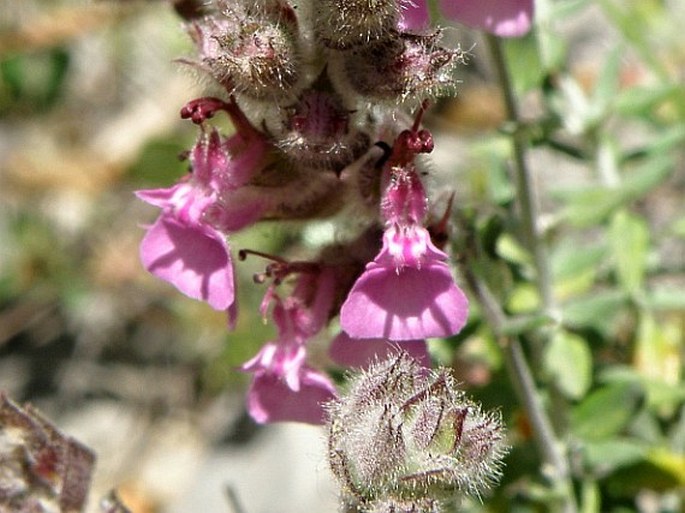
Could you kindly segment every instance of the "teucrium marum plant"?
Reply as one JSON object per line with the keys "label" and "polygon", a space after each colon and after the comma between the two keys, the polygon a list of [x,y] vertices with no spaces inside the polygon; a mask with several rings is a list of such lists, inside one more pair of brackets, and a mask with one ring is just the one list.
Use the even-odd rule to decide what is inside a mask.
{"label": "teucrium marum plant", "polygon": [[[421,25],[421,3],[398,0],[326,0],[291,2],[284,0],[215,0],[190,18],[186,28],[197,48],[197,56],[183,61],[211,76],[224,90],[225,98],[208,97],[190,101],[180,113],[201,127],[200,137],[188,156],[192,172],[172,188],[140,191],[139,197],[163,210],[141,243],[141,257],[147,269],[188,295],[227,312],[231,326],[236,320],[231,234],[262,220],[307,220],[335,216],[347,235],[305,260],[291,261],[253,249],[241,249],[240,260],[254,254],[271,261],[255,281],[268,284],[260,313],[272,319],[278,334],[240,369],[253,375],[247,403],[252,418],[259,422],[291,420],[313,423],[328,421],[331,469],[340,483],[345,509],[378,512],[438,512],[461,494],[478,494],[497,478],[505,448],[499,414],[486,413],[462,395],[447,370],[430,371],[425,339],[456,335],[467,322],[468,300],[456,283],[445,250],[452,191],[431,199],[422,159],[434,146],[432,134],[421,125],[431,99],[455,92],[455,67],[466,60],[461,49],[441,46],[441,31]],[[342,331],[331,344],[330,357],[341,364],[370,368],[351,379],[349,391],[341,399],[329,375],[308,360],[308,344],[338,315]],[[226,139],[208,121],[220,111],[229,115],[236,132]]]}

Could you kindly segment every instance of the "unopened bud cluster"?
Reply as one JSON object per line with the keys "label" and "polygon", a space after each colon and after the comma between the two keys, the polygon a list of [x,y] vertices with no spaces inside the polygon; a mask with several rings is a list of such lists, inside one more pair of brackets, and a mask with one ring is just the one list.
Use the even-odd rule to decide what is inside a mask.
{"label": "unopened bud cluster", "polygon": [[246,98],[261,100],[284,107],[308,100],[312,91],[329,94],[332,103],[340,107],[339,116],[374,102],[396,103],[400,99],[416,106],[424,99],[453,92],[454,86],[453,67],[464,59],[463,52],[440,47],[440,32],[410,33],[398,30],[402,3],[398,0],[325,0],[290,2],[283,0],[218,0],[203,15],[189,25],[189,31],[199,50],[199,57],[195,64],[213,76],[230,93]]}
{"label": "unopened bud cluster", "polygon": [[459,391],[451,375],[445,369],[429,372],[404,352],[386,360],[377,362],[351,380],[349,390],[344,396],[328,405],[329,455],[330,466],[342,489],[347,511],[382,513],[426,513],[442,511],[446,503],[461,494],[478,494],[498,477],[502,458],[506,452],[500,414],[484,412]]}

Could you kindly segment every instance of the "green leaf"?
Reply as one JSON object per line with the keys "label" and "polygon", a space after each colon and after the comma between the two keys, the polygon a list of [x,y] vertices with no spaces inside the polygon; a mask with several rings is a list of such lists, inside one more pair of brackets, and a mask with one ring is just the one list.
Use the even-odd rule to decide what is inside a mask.
{"label": "green leaf", "polygon": [[592,479],[585,479],[582,483],[581,492],[580,509],[580,513],[599,513],[601,510],[601,492],[598,483]]}
{"label": "green leaf", "polygon": [[591,101],[593,113],[595,117],[594,122],[597,123],[605,116],[607,111],[615,100],[619,87],[619,81],[620,65],[623,54],[621,48],[615,48],[609,55],[604,63],[596,84]]}
{"label": "green leaf", "polygon": [[569,399],[580,399],[588,390],[592,381],[592,355],[586,341],[582,337],[560,329],[552,338],[545,348],[543,361],[545,369],[554,381],[561,392]]}
{"label": "green leaf", "polygon": [[515,286],[506,303],[507,309],[516,314],[524,314],[534,312],[540,308],[540,299],[537,287],[531,283],[520,283]]}
{"label": "green leaf", "polygon": [[622,91],[618,94],[614,106],[616,111],[620,114],[627,116],[644,116],[650,113],[654,109],[661,104],[672,99],[678,93],[681,86],[676,84],[659,84],[647,86],[636,86]]}
{"label": "green leaf", "polygon": [[651,312],[641,311],[634,349],[634,364],[639,373],[646,377],[661,380],[667,383],[675,384],[680,381],[682,328],[680,318],[674,321],[667,319],[661,319],[659,323]]}
{"label": "green leaf", "polygon": [[565,279],[570,278],[588,269],[594,269],[605,257],[608,248],[603,244],[596,244],[591,246],[587,246],[577,240],[566,238],[555,248],[551,257],[553,274],[556,279]]}
{"label": "green leaf", "polygon": [[605,440],[616,436],[629,423],[644,400],[644,390],[637,383],[616,383],[601,388],[590,394],[577,406],[571,411],[571,431],[577,437],[584,440],[594,441]]}
{"label": "green leaf", "polygon": [[132,164],[128,171],[131,180],[137,187],[152,187],[169,183],[188,173],[189,163],[178,158],[181,151],[192,145],[192,141],[185,141],[181,139],[174,139],[168,138],[163,140],[151,140],[146,143],[139,155],[137,161]]}
{"label": "green leaf", "polygon": [[514,237],[508,234],[504,233],[497,240],[496,250],[498,255],[503,259],[515,264],[523,266],[530,266],[532,261],[530,254]]}
{"label": "green leaf", "polygon": [[[536,39],[532,32],[526,36],[518,38],[511,38],[503,40],[504,50],[506,61],[510,63],[517,63],[509,68],[513,79],[514,89],[520,94],[524,93],[535,88],[541,83],[545,73],[545,69],[538,53],[538,48]],[[557,38],[556,45],[559,45],[559,38]]]}
{"label": "green leaf", "polygon": [[616,497],[633,498],[641,491],[648,489],[658,492],[672,491],[676,492],[681,491],[685,483],[685,460],[682,456],[660,450],[656,450],[644,460],[639,461],[632,465],[620,468],[605,481],[608,494]]}
{"label": "green leaf", "polygon": [[659,53],[654,51],[652,43],[653,35],[658,33],[660,27],[654,22],[663,17],[666,8],[664,2],[657,0],[626,1],[622,0],[600,0],[599,2],[611,24],[622,33],[624,40],[636,50],[644,62],[660,77],[668,75],[663,59],[659,59]]}
{"label": "green leaf", "polygon": [[685,217],[682,217],[674,222],[671,227],[670,231],[675,235],[681,238],[685,238]]}
{"label": "green leaf", "polygon": [[503,327],[502,332],[503,335],[515,336],[530,332],[542,327],[553,325],[556,322],[554,318],[546,314],[534,314],[532,315],[521,315],[508,318]]}
{"label": "green leaf", "polygon": [[622,290],[608,289],[594,292],[590,294],[577,298],[564,304],[562,308],[563,318],[563,323],[568,326],[579,327],[588,327],[586,326],[598,327],[603,324],[611,322],[614,315],[627,304],[628,296]]}
{"label": "green leaf", "polygon": [[609,230],[609,237],[618,279],[622,287],[632,295],[636,295],[643,286],[649,239],[649,229],[643,219],[624,210],[620,210],[614,214],[611,220]]}
{"label": "green leaf", "polygon": [[600,223],[614,211],[624,205],[644,195],[650,190],[660,184],[669,176],[673,169],[673,161],[668,155],[658,154],[650,157],[640,166],[625,174],[623,182],[619,187],[590,186],[570,191],[557,191],[553,193],[555,197],[567,201],[567,205],[562,212],[562,216],[572,225],[578,227],[585,227]]}
{"label": "green leaf", "polygon": [[595,0],[566,0],[563,2],[555,2],[551,5],[550,10],[551,18],[555,20],[563,19],[574,15],[579,11],[585,8]]}
{"label": "green leaf", "polygon": [[674,286],[668,286],[663,285],[656,286],[647,292],[646,296],[643,299],[645,306],[651,310],[656,311],[676,311],[685,310],[685,291],[681,288]]}
{"label": "green leaf", "polygon": [[639,372],[637,368],[632,366],[623,366],[616,365],[605,368],[598,376],[597,380],[602,383],[614,385],[621,384],[627,385],[632,384],[645,390],[647,406],[651,411],[661,414],[669,415],[685,401],[685,384],[681,381],[674,383],[668,383],[661,379],[650,378]]}
{"label": "green leaf", "polygon": [[664,158],[662,154],[678,148],[685,142],[685,124],[680,123],[668,127],[668,128],[657,133],[645,146],[641,151],[653,158]]}
{"label": "green leaf", "polygon": [[595,475],[604,475],[614,471],[619,468],[634,464],[645,458],[649,446],[645,443],[626,438],[618,438],[606,440],[586,442],[582,447],[582,454],[585,465],[591,469]]}
{"label": "green leaf", "polygon": [[[552,72],[560,70],[563,66],[566,58],[568,43],[564,38],[560,37],[556,29],[556,24],[560,16],[569,15],[560,11],[559,7],[563,3],[546,0],[536,0],[536,10],[535,17],[537,30],[535,34],[539,51],[539,56],[541,64],[540,69],[546,72]],[[576,7],[569,5],[573,2],[562,2],[570,7]]]}

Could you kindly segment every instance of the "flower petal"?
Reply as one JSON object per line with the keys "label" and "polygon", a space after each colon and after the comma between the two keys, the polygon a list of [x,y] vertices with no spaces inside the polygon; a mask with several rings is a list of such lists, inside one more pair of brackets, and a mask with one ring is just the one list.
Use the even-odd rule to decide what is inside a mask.
{"label": "flower petal", "polygon": [[404,0],[400,2],[400,19],[397,27],[402,31],[420,31],[428,28],[430,21],[427,3],[426,0]]}
{"label": "flower petal", "polygon": [[234,303],[234,278],[229,246],[222,235],[198,226],[189,226],[180,222],[171,215],[163,213],[149,229],[141,243],[140,250],[141,261],[148,271],[173,285],[180,291],[192,298],[205,301],[216,310],[226,310]]}
{"label": "flower petal", "polygon": [[455,284],[448,267],[442,262],[432,262],[419,269],[405,267],[398,271],[372,262],[354,285],[341,309],[341,326],[352,338],[385,338],[396,341],[450,336],[460,331],[466,321],[468,313],[468,302],[464,294]]}
{"label": "flower petal", "polygon": [[532,23],[534,6],[532,0],[440,0],[440,6],[443,13],[446,17],[473,27],[485,30],[500,37],[516,37],[524,35],[530,30]]}
{"label": "flower petal", "polygon": [[276,375],[268,372],[256,373],[248,392],[247,405],[250,415],[258,424],[289,421],[313,424],[324,424],[325,418],[323,404],[337,397],[332,383],[322,374],[312,369],[304,368],[300,378],[301,384],[300,390],[296,392],[290,389],[285,381]]}
{"label": "flower petal", "polygon": [[334,338],[329,349],[329,355],[335,363],[344,366],[366,368],[375,361],[385,359],[390,355],[403,350],[425,367],[430,368],[431,363],[425,340],[410,340],[398,342],[393,342],[386,339],[354,339],[343,331]]}

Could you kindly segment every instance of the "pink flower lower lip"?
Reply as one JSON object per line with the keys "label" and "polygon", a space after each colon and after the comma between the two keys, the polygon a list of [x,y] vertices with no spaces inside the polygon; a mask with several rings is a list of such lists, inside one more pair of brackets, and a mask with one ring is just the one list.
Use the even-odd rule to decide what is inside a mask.
{"label": "pink flower lower lip", "polygon": [[466,321],[468,310],[468,302],[464,294],[455,284],[448,266],[442,262],[435,262],[424,266],[420,269],[406,267],[400,270],[374,263],[369,264],[364,274],[360,277],[351,291],[341,309],[341,326],[352,338],[384,338],[397,341],[450,336],[460,331]]}
{"label": "pink flower lower lip", "polygon": [[[531,29],[534,10],[534,0],[439,0],[440,12],[449,20],[456,21],[478,29],[484,30],[500,37],[517,37],[525,35]],[[419,31],[427,29],[430,25],[430,17],[426,0],[405,0],[402,4],[401,16],[399,25],[402,30],[413,31]]]}
{"label": "pink flower lower lip", "polygon": [[183,223],[168,213],[163,213],[160,217],[149,229],[141,244],[140,251],[143,264],[148,271],[173,285],[180,291],[192,298],[205,301],[214,309],[227,310],[234,301],[234,280],[230,249],[223,235],[206,228]]}

